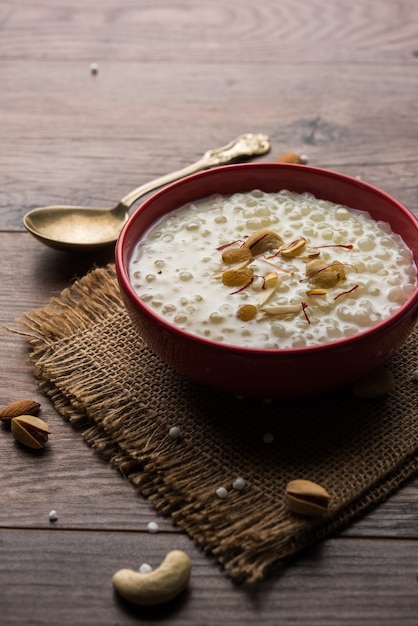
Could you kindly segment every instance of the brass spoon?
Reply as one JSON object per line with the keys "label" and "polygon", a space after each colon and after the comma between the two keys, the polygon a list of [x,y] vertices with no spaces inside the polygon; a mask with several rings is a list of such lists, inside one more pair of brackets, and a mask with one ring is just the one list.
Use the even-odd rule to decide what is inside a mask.
{"label": "brass spoon", "polygon": [[270,143],[267,136],[260,134],[244,134],[220,148],[207,151],[198,161],[184,168],[158,178],[137,188],[122,198],[114,208],[101,208],[70,206],[50,206],[37,208],[30,211],[23,217],[23,222],[27,230],[41,242],[53,248],[63,250],[77,250],[86,251],[111,245],[115,243],[123,226],[129,216],[129,208],[142,196],[158,188],[198,171],[225,164],[241,158],[265,154],[270,148]]}

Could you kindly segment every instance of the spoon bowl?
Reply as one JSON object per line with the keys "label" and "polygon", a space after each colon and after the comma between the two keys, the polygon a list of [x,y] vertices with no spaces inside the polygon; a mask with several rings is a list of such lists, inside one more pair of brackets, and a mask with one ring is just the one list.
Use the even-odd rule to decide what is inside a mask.
{"label": "spoon bowl", "polygon": [[196,172],[242,159],[267,153],[271,147],[268,137],[262,134],[243,134],[223,147],[207,151],[198,161],[190,165],[153,180],[135,189],[121,199],[115,207],[103,208],[62,205],[41,207],[31,210],[24,216],[23,221],[25,227],[36,239],[52,248],[68,251],[88,251],[98,248],[114,245],[123,227],[129,216],[129,210],[138,199],[156,189]]}

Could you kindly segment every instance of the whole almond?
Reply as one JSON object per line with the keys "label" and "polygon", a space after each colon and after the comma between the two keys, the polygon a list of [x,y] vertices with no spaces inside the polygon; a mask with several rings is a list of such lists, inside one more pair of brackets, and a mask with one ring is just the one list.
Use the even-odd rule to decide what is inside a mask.
{"label": "whole almond", "polygon": [[302,157],[295,153],[291,152],[287,152],[283,154],[275,161],[278,163],[288,163],[303,164],[305,161]]}
{"label": "whole almond", "polygon": [[0,421],[5,422],[10,422],[14,417],[18,417],[21,415],[37,415],[40,407],[40,403],[32,400],[20,400],[12,403],[3,408],[0,412]]}

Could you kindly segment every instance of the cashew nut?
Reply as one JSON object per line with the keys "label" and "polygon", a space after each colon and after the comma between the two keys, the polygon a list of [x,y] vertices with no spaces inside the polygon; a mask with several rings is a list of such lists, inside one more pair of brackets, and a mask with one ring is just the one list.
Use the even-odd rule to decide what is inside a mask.
{"label": "cashew nut", "polygon": [[168,553],[158,568],[148,573],[140,572],[128,569],[122,569],[116,572],[112,578],[112,582],[116,590],[122,597],[130,602],[140,606],[149,606],[166,603],[178,595],[186,586],[189,580],[191,573],[191,561],[188,555],[182,551],[178,550],[174,550]]}

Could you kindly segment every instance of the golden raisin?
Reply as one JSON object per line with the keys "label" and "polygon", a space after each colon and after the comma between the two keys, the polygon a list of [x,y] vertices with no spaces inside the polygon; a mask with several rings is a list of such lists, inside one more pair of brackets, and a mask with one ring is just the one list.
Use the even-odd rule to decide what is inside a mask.
{"label": "golden raisin", "polygon": [[238,286],[242,286],[249,282],[253,276],[253,270],[248,268],[244,269],[232,270],[227,270],[222,273],[222,283],[227,286],[233,287]]}
{"label": "golden raisin", "polygon": [[248,261],[251,259],[251,251],[247,248],[229,248],[224,250],[222,254],[222,260],[227,264],[233,264]]}
{"label": "golden raisin", "polygon": [[251,320],[254,319],[257,313],[257,307],[254,305],[250,304],[246,304],[241,306],[237,312],[237,317],[242,321],[246,322]]}

